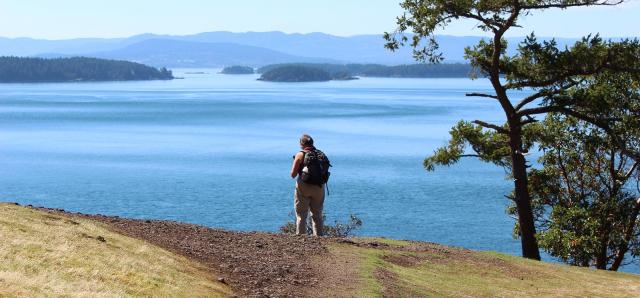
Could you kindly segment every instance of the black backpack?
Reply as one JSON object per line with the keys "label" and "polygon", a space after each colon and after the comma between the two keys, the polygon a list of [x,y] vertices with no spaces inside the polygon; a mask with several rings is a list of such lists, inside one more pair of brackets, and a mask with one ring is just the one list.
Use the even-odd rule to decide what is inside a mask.
{"label": "black backpack", "polygon": [[322,186],[324,184],[328,182],[330,174],[329,169],[331,166],[330,162],[326,155],[320,150],[314,149],[315,150],[303,151],[303,158],[300,173],[301,180],[306,183]]}

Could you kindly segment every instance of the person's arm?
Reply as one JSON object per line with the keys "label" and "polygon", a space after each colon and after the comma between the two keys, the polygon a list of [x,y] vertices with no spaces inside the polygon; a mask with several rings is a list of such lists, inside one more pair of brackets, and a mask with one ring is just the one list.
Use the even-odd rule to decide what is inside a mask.
{"label": "person's arm", "polygon": [[293,163],[290,175],[291,175],[292,178],[295,178],[297,175],[300,167],[302,163],[303,154],[302,152],[298,152],[294,157]]}

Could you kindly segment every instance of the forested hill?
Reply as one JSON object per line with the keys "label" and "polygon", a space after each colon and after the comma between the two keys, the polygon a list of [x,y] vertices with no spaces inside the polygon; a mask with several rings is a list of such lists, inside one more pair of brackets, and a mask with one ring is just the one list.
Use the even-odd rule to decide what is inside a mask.
{"label": "forested hill", "polygon": [[469,77],[473,72],[473,68],[468,64],[455,63],[453,64],[414,64],[390,66],[377,64],[325,64],[303,63],[295,64],[274,64],[265,66],[258,69],[258,73],[265,73],[271,70],[292,65],[316,68],[332,74],[345,74],[368,77],[387,77],[410,78],[446,78]]}
{"label": "forested hill", "polygon": [[264,72],[258,80],[278,82],[315,82],[328,81],[332,79],[332,77],[330,73],[319,68],[293,64],[291,65],[284,65],[270,69]]}
{"label": "forested hill", "polygon": [[165,68],[159,69],[137,63],[127,61],[111,60],[81,57],[46,59],[40,58],[18,57],[0,57],[0,83],[48,82],[98,81],[120,81],[143,80],[169,80],[174,78],[171,71]]}
{"label": "forested hill", "polygon": [[236,65],[234,66],[225,67],[220,73],[225,74],[254,74],[254,69],[252,68],[253,67]]}

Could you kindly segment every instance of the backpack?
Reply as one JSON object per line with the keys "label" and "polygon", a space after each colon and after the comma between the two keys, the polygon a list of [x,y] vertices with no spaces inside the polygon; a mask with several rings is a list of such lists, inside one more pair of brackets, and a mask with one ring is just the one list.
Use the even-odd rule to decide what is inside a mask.
{"label": "backpack", "polygon": [[302,164],[300,174],[301,180],[306,183],[322,186],[328,182],[330,174],[329,169],[331,166],[329,159],[327,157],[322,151],[316,149],[314,150],[306,151],[302,151],[304,155],[303,156]]}

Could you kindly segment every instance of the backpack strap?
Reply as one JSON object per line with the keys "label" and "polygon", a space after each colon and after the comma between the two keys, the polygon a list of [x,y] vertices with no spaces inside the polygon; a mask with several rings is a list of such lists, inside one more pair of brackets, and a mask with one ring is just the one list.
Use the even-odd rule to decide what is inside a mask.
{"label": "backpack strap", "polygon": [[300,162],[299,169],[298,167],[298,172],[296,173],[300,174],[302,173],[303,165],[304,167],[304,162],[306,155],[306,151],[303,150],[299,151],[303,153],[303,156]]}

